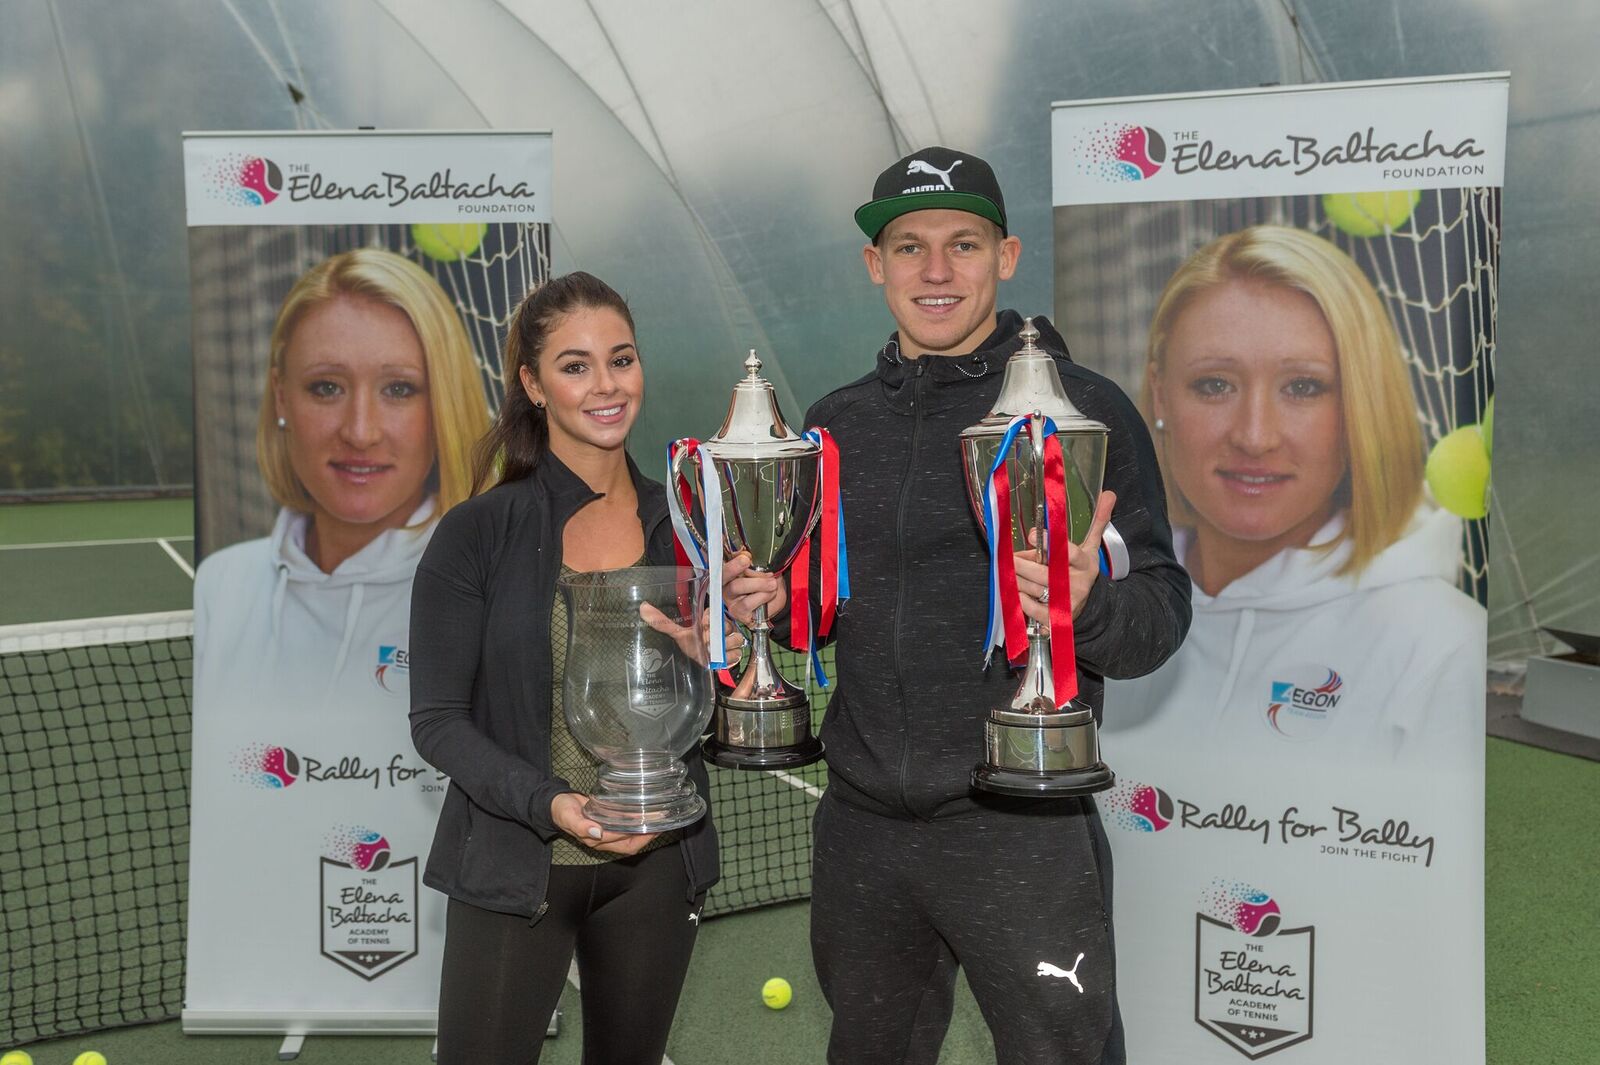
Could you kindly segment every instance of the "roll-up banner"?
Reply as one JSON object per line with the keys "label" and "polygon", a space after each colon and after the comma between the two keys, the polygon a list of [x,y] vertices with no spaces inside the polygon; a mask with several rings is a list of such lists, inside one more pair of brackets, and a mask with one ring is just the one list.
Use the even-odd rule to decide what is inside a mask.
{"label": "roll-up banner", "polygon": [[1508,90],[1506,74],[1059,103],[1052,114],[1056,315],[1076,360],[1108,375],[1139,401],[1159,456],[1178,557],[1193,578],[1193,624],[1179,652],[1153,675],[1108,684],[1101,741],[1119,784],[1099,800],[1114,853],[1118,980],[1131,1062],[1185,1064],[1259,1058],[1330,1065],[1372,1061],[1460,1065],[1484,1061],[1483,852],[1486,544],[1497,273]]}
{"label": "roll-up banner", "polygon": [[421,880],[446,782],[414,752],[408,728],[409,600],[414,569],[441,514],[470,493],[470,454],[501,397],[500,352],[511,312],[527,291],[548,279],[552,145],[548,133],[189,133],[183,137],[192,291],[197,475],[194,713],[185,1032],[431,1032],[435,1028],[445,900]]}

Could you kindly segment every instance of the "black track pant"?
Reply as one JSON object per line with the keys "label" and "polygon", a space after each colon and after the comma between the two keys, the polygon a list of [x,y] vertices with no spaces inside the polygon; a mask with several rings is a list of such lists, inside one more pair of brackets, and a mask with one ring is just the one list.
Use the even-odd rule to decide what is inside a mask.
{"label": "black track pant", "polygon": [[848,1065],[933,1065],[949,1023],[957,966],[962,969],[993,1036],[999,1065],[1121,1065],[1121,1035],[1115,1007],[1115,963],[1107,907],[1097,820],[1085,812],[1019,813],[995,812],[931,823],[886,818],[850,806],[826,794],[815,816],[811,924],[813,955],[822,990],[834,1013],[828,1061]]}
{"label": "black track pant", "polygon": [[686,875],[679,845],[669,845],[641,856],[593,866],[552,866],[546,899],[549,910],[533,925],[524,917],[488,911],[451,899],[448,906],[439,1016],[439,1065],[531,1065],[538,1061],[550,1016],[558,1003],[575,950],[583,1007],[583,1062],[587,1065],[660,1065],[698,929],[700,904],[686,901]]}

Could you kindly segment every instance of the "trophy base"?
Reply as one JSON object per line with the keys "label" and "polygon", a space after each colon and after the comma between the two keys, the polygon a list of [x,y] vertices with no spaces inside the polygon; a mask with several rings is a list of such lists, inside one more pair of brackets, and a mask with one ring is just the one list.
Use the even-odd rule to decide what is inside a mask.
{"label": "trophy base", "polygon": [[706,799],[698,795],[684,765],[674,758],[664,765],[653,759],[647,764],[623,767],[608,764],[601,767],[596,788],[583,809],[584,815],[608,831],[629,834],[659,833],[692,825],[707,813]]}
{"label": "trophy base", "polygon": [[988,792],[1011,796],[1036,797],[1066,797],[1088,795],[1109,789],[1115,782],[1114,774],[1104,764],[1082,769],[1043,771],[1016,770],[983,763],[974,767],[971,780],[973,787]]}
{"label": "trophy base", "polygon": [[824,747],[819,738],[811,737],[800,744],[786,747],[762,748],[739,747],[722,743],[713,738],[702,744],[702,754],[706,761],[723,768],[757,770],[796,768],[815,763],[824,757]]}
{"label": "trophy base", "polygon": [[797,691],[783,698],[739,699],[723,694],[717,698],[713,735],[701,748],[707,762],[720,767],[757,770],[791,768],[812,764],[823,757],[823,744],[811,733],[811,713],[809,703],[803,693]]}
{"label": "trophy base", "polygon": [[1115,775],[1100,761],[1096,728],[1091,710],[1069,703],[1074,708],[1062,713],[1031,714],[1005,710],[993,711],[985,725],[987,761],[975,767],[971,781],[975,788],[1000,794],[1031,796],[1066,796],[1092,794],[1112,787]]}
{"label": "trophy base", "polygon": [[592,799],[584,805],[584,815],[607,831],[629,834],[655,834],[689,826],[701,819],[706,813],[706,803],[700,796],[692,794],[687,800],[650,806],[623,804]]}

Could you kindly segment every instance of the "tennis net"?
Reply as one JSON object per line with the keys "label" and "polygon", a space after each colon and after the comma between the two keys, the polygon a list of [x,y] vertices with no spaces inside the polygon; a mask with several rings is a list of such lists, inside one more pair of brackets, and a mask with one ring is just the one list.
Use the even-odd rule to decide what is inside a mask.
{"label": "tennis net", "polygon": [[[11,1045],[177,1016],[182,1009],[188,866],[192,614],[180,612],[0,627],[0,749],[6,780],[0,791],[0,939],[7,964],[0,966],[0,1045]],[[723,879],[707,900],[708,917],[805,897],[810,891],[811,813],[822,784],[821,765],[784,773],[711,770],[714,811],[722,844]],[[793,678],[804,674],[800,655],[777,650],[778,666]],[[825,692],[813,696],[813,716],[820,715]]]}

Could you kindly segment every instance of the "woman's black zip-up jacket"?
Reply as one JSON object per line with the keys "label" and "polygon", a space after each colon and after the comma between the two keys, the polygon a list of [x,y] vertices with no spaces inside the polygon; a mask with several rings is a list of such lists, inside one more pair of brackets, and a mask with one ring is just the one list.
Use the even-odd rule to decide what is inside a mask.
{"label": "woman's black zip-up jacket", "polygon": [[[1000,313],[996,330],[973,354],[904,359],[893,340],[879,353],[874,372],[820,399],[807,413],[805,425],[826,427],[840,446],[851,596],[836,618],[837,682],[822,728],[833,792],[846,802],[895,818],[936,819],[1014,803],[971,791],[969,774],[984,752],[984,721],[990,708],[1008,701],[1017,682],[999,654],[985,672],[982,644],[987,615],[988,557],[981,529],[968,501],[957,435],[991,411],[1008,357],[1020,348],[1021,316],[1010,310]],[[1112,522],[1129,547],[1130,574],[1120,582],[1099,576],[1074,623],[1082,696],[1101,714],[1104,677],[1134,677],[1152,671],[1176,651],[1191,618],[1189,577],[1175,559],[1156,456],[1145,425],[1130,400],[1112,382],[1069,361],[1062,338],[1044,318],[1034,318],[1042,347],[1051,352],[1073,404],[1110,428],[1104,487],[1117,493]]]}
{"label": "woman's black zip-up jacket", "polygon": [[[500,486],[455,507],[443,516],[416,571],[411,610],[411,734],[419,754],[451,778],[423,881],[451,897],[487,910],[542,917],[550,864],[550,842],[560,833],[549,816],[552,799],[573,788],[550,772],[552,677],[549,626],[561,564],[564,524],[579,508],[601,496],[549,453],[528,478]],[[670,565],[675,562],[664,487],[644,477],[629,459],[628,468],[636,490],[649,564]],[[717,837],[708,815],[684,831],[682,846],[691,901],[718,880]],[[696,749],[685,758],[697,790],[709,799],[708,775]]]}

